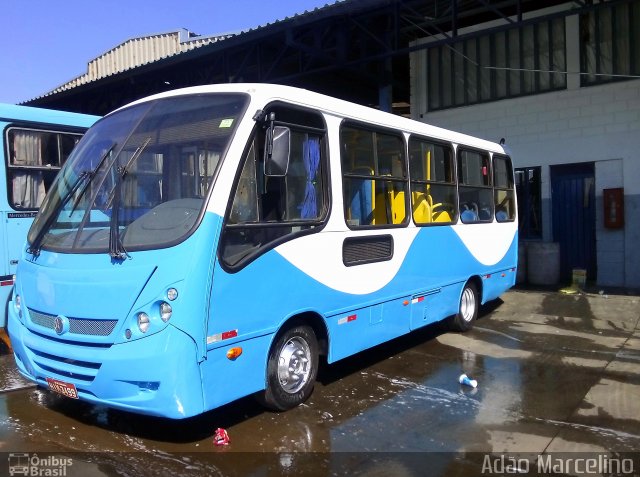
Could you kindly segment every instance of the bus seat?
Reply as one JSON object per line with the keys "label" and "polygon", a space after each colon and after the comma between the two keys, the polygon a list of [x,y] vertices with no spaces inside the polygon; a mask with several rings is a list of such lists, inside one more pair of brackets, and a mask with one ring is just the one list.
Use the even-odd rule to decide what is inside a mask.
{"label": "bus seat", "polygon": [[387,199],[386,189],[388,184],[384,181],[380,181],[375,184],[379,189],[375,191],[374,216],[374,223],[379,224],[384,224],[391,223],[391,209],[390,204]]}
{"label": "bus seat", "polygon": [[[354,221],[359,225],[369,225],[374,223],[373,204],[374,184],[374,180],[356,179],[351,179],[351,186],[350,213],[350,219]],[[353,171],[359,173],[364,173],[361,171]],[[368,169],[366,174],[371,174]]]}
{"label": "bus seat", "polygon": [[405,218],[405,194],[403,190],[396,191],[391,189],[389,192],[389,202],[391,205],[392,223],[397,224],[404,222]]}
{"label": "bus seat", "polygon": [[379,181],[376,192],[374,212],[375,218],[375,223],[380,224],[398,224],[404,222],[405,214],[404,191],[400,190],[396,191],[394,182],[390,181]]}
{"label": "bus seat", "polygon": [[462,212],[460,216],[462,222],[465,223],[471,223],[476,222],[478,221],[478,217],[474,210],[470,209],[469,209],[462,211]]}
{"label": "bus seat", "polygon": [[413,216],[415,223],[427,223],[431,222],[431,208],[428,200],[425,193],[421,192],[414,191],[412,192]]}
{"label": "bus seat", "polygon": [[486,221],[491,220],[491,213],[490,209],[486,208],[481,208],[478,213],[479,220]]}
{"label": "bus seat", "polygon": [[433,214],[433,222],[440,222],[444,223],[451,222],[452,218],[448,210],[443,210],[441,211],[435,211]]}
{"label": "bus seat", "polygon": [[509,221],[509,217],[506,211],[502,210],[498,210],[496,213],[496,220],[499,222]]}
{"label": "bus seat", "polygon": [[442,203],[436,203],[438,204],[433,204],[432,209],[432,222],[439,222],[443,223],[452,221],[450,212],[446,209],[442,209],[443,205]]}

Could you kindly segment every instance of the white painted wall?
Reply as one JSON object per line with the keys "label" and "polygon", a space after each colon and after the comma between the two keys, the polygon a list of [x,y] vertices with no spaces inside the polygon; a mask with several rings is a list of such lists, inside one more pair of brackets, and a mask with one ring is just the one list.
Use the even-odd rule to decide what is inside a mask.
{"label": "white painted wall", "polygon": [[[425,50],[412,54],[412,118],[494,141],[504,137],[512,153],[514,167],[542,166],[543,230],[544,240],[551,240],[552,234],[549,204],[550,196],[550,165],[584,162],[595,162],[597,211],[596,230],[597,239],[598,285],[640,288],[640,80],[632,80],[603,85],[580,88],[579,74],[570,74],[567,79],[567,90],[427,113],[426,56]],[[603,223],[602,188],[625,187],[625,226],[623,230],[614,231],[605,229]],[[567,70],[575,72],[579,71],[578,18],[573,16],[567,18]]]}

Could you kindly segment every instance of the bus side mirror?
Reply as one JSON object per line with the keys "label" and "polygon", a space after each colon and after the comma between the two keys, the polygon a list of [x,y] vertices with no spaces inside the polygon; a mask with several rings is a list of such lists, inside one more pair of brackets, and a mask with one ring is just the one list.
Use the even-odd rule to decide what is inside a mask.
{"label": "bus side mirror", "polygon": [[264,163],[265,167],[264,172],[265,176],[272,177],[282,177],[286,175],[288,170],[290,155],[290,129],[282,126],[274,126],[267,129],[267,135],[266,139]]}

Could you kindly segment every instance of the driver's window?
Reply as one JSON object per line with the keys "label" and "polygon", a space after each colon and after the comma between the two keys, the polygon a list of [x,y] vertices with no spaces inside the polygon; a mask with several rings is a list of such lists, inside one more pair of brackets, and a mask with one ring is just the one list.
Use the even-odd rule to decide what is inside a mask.
{"label": "driver's window", "polygon": [[290,152],[288,168],[283,176],[265,175],[264,154],[265,134],[263,125],[258,123],[241,165],[241,170],[231,196],[231,202],[222,238],[220,253],[223,262],[226,266],[235,268],[245,265],[262,253],[287,240],[319,230],[327,214],[327,200],[328,196],[327,177],[328,168],[324,142],[324,122],[321,115],[314,112],[278,106],[272,108],[277,121],[283,122],[290,131]]}
{"label": "driver's window", "polygon": [[413,219],[416,225],[437,224],[451,224],[457,220],[456,192],[452,145],[412,137],[409,142],[412,212]]}

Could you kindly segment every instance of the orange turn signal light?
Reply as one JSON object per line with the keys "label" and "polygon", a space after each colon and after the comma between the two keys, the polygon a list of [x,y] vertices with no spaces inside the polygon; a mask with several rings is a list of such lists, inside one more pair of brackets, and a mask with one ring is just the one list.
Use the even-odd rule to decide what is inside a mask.
{"label": "orange turn signal light", "polygon": [[232,347],[234,348],[230,348],[227,352],[226,355],[229,360],[234,360],[239,357],[242,353],[243,351],[241,347]]}

